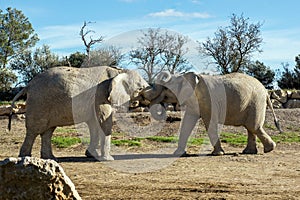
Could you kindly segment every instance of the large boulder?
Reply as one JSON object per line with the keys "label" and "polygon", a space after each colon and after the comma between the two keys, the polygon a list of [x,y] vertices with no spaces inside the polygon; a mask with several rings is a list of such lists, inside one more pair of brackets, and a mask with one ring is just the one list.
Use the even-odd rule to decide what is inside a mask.
{"label": "large boulder", "polygon": [[300,100],[298,99],[291,99],[287,101],[284,105],[285,108],[300,108]]}
{"label": "large boulder", "polygon": [[24,157],[20,158],[8,158],[0,162],[0,199],[38,199],[42,200],[47,199],[81,199],[81,198],[75,189],[75,186],[65,173],[62,167],[58,163],[53,160],[46,160],[38,158],[32,157]]}
{"label": "large boulder", "polygon": [[272,99],[275,99],[281,103],[286,103],[288,99],[288,95],[287,91],[281,90],[276,90],[272,92],[270,96],[271,96]]}
{"label": "large boulder", "polygon": [[297,91],[293,91],[291,95],[291,99],[300,99],[300,90],[295,90]]}
{"label": "large boulder", "polygon": [[12,112],[10,111],[13,111],[13,113],[18,114],[24,114],[26,111],[26,104],[24,103],[18,103],[15,108],[12,108],[11,105],[6,105],[0,106],[0,116],[4,115],[8,115]]}
{"label": "large boulder", "polygon": [[279,109],[279,108],[283,108],[283,107],[282,103],[275,99],[271,99],[271,100],[273,107]]}
{"label": "large boulder", "polygon": [[11,109],[12,109],[10,105],[2,105],[4,106],[0,106],[0,116],[5,115],[9,115],[11,111]]}

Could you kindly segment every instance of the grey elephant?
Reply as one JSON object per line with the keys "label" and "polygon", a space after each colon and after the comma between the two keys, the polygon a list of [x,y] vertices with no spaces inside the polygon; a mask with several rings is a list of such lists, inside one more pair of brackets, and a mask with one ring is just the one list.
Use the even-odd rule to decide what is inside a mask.
{"label": "grey elephant", "polygon": [[[102,67],[83,68],[61,67],[56,67],[38,75],[19,93],[13,98],[12,107],[14,103],[22,94],[27,94],[26,107],[26,136],[24,141],[20,150],[19,156],[30,156],[35,139],[39,134],[41,137],[41,158],[55,158],[52,152],[51,143],[51,138],[56,127],[70,125],[85,122],[88,126],[90,134],[90,143],[85,154],[89,157],[94,157],[101,160],[114,160],[110,153],[110,146],[112,122],[112,106],[124,105],[141,89],[148,86],[147,82],[135,71],[131,70],[124,70],[112,67],[100,66]],[[99,140],[100,142],[100,153],[99,150]]]}
{"label": "grey elephant", "polygon": [[185,154],[186,150],[187,141],[197,121],[201,117],[203,120],[211,143],[214,148],[211,155],[222,155],[224,154],[218,134],[220,124],[224,125],[243,126],[248,130],[248,139],[246,148],[242,152],[246,154],[257,154],[256,140],[256,136],[260,139],[264,147],[264,152],[269,152],[273,150],[276,145],[269,135],[264,131],[263,126],[265,119],[265,114],[267,105],[271,108],[277,128],[281,131],[269,97],[266,89],[257,79],[240,73],[234,73],[227,75],[214,76],[204,75],[198,75],[192,72],[187,73],[183,75],[170,75],[170,73],[162,72],[158,77],[156,83],[153,87],[149,86],[140,92],[136,100],[143,102],[150,102],[150,110],[153,117],[159,120],[165,113],[159,105],[163,102],[173,103],[179,101],[180,105],[185,107],[185,113],[181,125],[178,147],[174,154],[179,155]]}

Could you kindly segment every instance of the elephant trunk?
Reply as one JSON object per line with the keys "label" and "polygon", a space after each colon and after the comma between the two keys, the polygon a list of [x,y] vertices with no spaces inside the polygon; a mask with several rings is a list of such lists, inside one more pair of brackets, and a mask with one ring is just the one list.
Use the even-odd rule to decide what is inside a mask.
{"label": "elephant trunk", "polygon": [[153,100],[158,98],[162,92],[163,90],[163,86],[159,85],[152,85],[154,86],[149,86],[145,88],[140,91],[137,91],[137,95],[131,99],[131,107],[134,108],[141,106],[146,106],[153,105],[151,104]]}
{"label": "elephant trunk", "polygon": [[160,73],[159,73],[157,77],[157,81],[156,81],[157,83],[161,83],[163,84],[169,82],[172,78],[172,76],[169,71],[164,71]]}
{"label": "elephant trunk", "polygon": [[163,86],[158,84],[154,84],[154,85],[146,87],[141,93],[144,98],[145,99],[149,101],[153,101],[152,100],[157,98],[162,92],[164,87]]}

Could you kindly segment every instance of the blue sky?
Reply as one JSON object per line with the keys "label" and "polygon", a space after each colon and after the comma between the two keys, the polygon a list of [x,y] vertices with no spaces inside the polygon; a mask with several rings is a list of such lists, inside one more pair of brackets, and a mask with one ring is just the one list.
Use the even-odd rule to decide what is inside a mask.
{"label": "blue sky", "polygon": [[83,1],[73,0],[53,0],[49,1],[33,0],[0,0],[0,9],[4,10],[8,7],[12,7],[21,10],[28,17],[40,39],[39,45],[44,44],[49,45],[52,51],[60,55],[67,55],[77,51],[84,52],[84,47],[79,35],[79,31],[84,21],[91,21],[96,22],[88,27],[96,32],[95,37],[104,35],[105,41],[116,41],[121,43],[128,40],[132,40],[137,36],[131,31],[152,27],[172,30],[189,37],[194,41],[203,41],[208,37],[212,37],[218,27],[229,25],[229,20],[233,13],[249,18],[252,23],[262,22],[263,52],[252,59],[262,61],[268,66],[276,69],[280,67],[282,62],[288,62],[292,68],[295,64],[294,59],[300,52],[300,23],[299,25],[300,14],[299,9],[300,5],[300,1],[296,0],[253,0],[249,1],[235,0],[106,0],[87,0]]}

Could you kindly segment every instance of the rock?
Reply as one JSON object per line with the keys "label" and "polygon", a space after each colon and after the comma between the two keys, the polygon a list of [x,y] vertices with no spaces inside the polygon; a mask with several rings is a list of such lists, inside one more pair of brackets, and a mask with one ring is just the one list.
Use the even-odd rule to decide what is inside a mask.
{"label": "rock", "polygon": [[138,108],[134,108],[129,111],[133,112],[144,112],[145,108],[143,107],[136,107]]}
{"label": "rock", "polygon": [[12,113],[19,114],[24,114],[26,111],[26,104],[24,103],[20,103],[15,105],[17,106],[14,108],[11,107],[11,105],[8,105],[0,106],[0,116],[5,115],[9,115],[12,110],[14,112]]}
{"label": "rock", "polygon": [[5,106],[0,106],[0,116],[5,115],[9,115],[11,111],[11,106],[9,105],[3,105]]}
{"label": "rock", "polygon": [[277,109],[282,108],[283,108],[282,103],[275,99],[271,99],[272,104],[274,108],[279,108]]}
{"label": "rock", "polygon": [[14,113],[19,114],[24,114],[26,111],[26,104],[24,103],[18,103],[17,105],[16,103],[16,108],[13,108]]}
{"label": "rock", "polygon": [[58,163],[53,160],[46,160],[38,158],[32,157],[24,157],[20,158],[8,158],[0,162],[0,199],[41,199],[39,200],[48,199],[81,199],[81,198],[75,189],[75,186],[65,173],[63,169]]}
{"label": "rock", "polygon": [[293,91],[291,95],[291,98],[294,99],[300,99],[300,90],[296,90],[298,91]]}
{"label": "rock", "polygon": [[300,108],[300,100],[298,99],[292,99],[288,100],[284,105],[284,108]]}
{"label": "rock", "polygon": [[288,99],[288,93],[286,91],[282,90],[276,90],[271,93],[271,97],[272,99],[276,99],[278,101],[282,103],[286,103]]}

